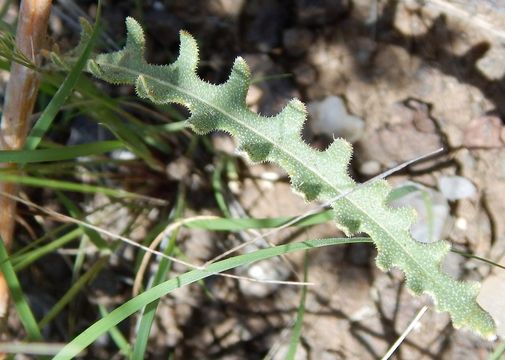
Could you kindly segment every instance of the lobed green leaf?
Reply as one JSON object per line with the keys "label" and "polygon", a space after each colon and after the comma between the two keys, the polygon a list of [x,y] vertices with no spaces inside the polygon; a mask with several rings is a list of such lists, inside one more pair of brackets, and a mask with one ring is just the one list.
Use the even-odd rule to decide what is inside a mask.
{"label": "lobed green leaf", "polygon": [[410,227],[415,216],[412,209],[392,209],[385,204],[391,189],[386,181],[378,181],[359,187],[348,175],[347,170],[352,151],[351,145],[342,139],[336,139],[325,152],[312,149],[299,136],[307,115],[303,103],[295,99],[289,102],[282,112],[273,117],[263,117],[249,110],[246,105],[245,99],[251,80],[249,68],[242,58],[236,58],[227,83],[215,85],[204,82],[197,76],[198,49],[195,40],[186,32],[180,32],[181,45],[178,59],[170,65],[162,66],[148,64],[144,58],[145,41],[142,28],[133,18],[127,18],[127,39],[125,47],[120,51],[100,55],[88,63],[88,69],[97,77],[113,84],[133,84],[139,97],[148,99],[157,104],[178,103],[187,107],[192,113],[188,121],[196,133],[203,134],[216,130],[227,132],[236,138],[239,144],[239,150],[254,162],[275,162],[285,169],[289,175],[293,189],[309,200],[331,201],[337,225],[348,235],[368,233],[379,251],[376,261],[379,268],[386,270],[397,267],[404,271],[408,288],[415,294],[428,293],[432,296],[439,310],[449,312],[455,327],[465,326],[488,338],[495,336],[495,324],[491,317],[476,302],[479,285],[474,282],[463,282],[454,279],[440,270],[441,261],[449,250],[449,244],[443,241],[427,244],[417,242],[410,236]]}

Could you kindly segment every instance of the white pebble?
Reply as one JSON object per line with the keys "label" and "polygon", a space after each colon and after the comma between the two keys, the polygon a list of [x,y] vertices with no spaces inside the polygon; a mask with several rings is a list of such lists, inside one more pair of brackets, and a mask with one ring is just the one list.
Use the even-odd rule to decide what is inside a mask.
{"label": "white pebble", "polygon": [[348,114],[344,103],[340,97],[334,96],[327,96],[324,100],[311,102],[306,106],[311,118],[309,125],[312,131],[316,134],[323,134],[332,137],[341,137],[352,143],[356,142],[362,137],[364,130],[364,121],[360,118],[356,116]]}
{"label": "white pebble", "polygon": [[475,186],[471,181],[466,178],[459,176],[442,176],[438,181],[438,187],[443,195],[450,201],[458,200],[472,197],[476,194],[477,190]]}

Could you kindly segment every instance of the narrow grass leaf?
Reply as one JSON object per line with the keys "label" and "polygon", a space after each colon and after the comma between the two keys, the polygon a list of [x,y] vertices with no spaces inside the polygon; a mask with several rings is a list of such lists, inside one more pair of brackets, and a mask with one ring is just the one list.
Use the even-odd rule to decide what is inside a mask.
{"label": "narrow grass leaf", "polygon": [[95,25],[94,24],[93,31],[86,44],[81,54],[56,93],[52,98],[33,127],[26,141],[25,148],[27,150],[33,150],[37,147],[41,140],[48,130],[57,114],[68,98],[71,94],[73,89],[77,82],[84,68],[94,46],[98,33],[101,9],[101,1],[99,1]]}
{"label": "narrow grass leaf", "polygon": [[[307,286],[302,286],[301,293],[300,302],[298,307],[296,321],[292,333],[287,355],[286,356],[286,360],[294,360],[296,355],[296,351],[299,345],[305,311],[305,307],[307,291]],[[304,260],[304,276],[303,281],[308,283],[308,253],[306,250]]]}
{"label": "narrow grass leaf", "polygon": [[105,256],[100,259],[85,273],[74,283],[71,287],[59,300],[39,322],[39,327],[42,328],[55,318],[65,307],[68,304],[77,296],[79,292],[83,290],[84,286],[93,280],[94,278],[102,269],[108,262],[108,256]]}
{"label": "narrow grass leaf", "polygon": [[125,146],[119,141],[101,141],[88,144],[61,147],[50,149],[24,150],[0,151],[0,163],[15,163],[22,164],[42,162],[48,162],[68,160],[86,156],[96,155],[123,148]]}
{"label": "narrow grass leaf", "polygon": [[47,356],[54,355],[63,348],[64,344],[58,343],[52,343],[30,342],[29,343],[23,342],[0,342],[0,353],[15,354],[18,356],[14,357],[7,357],[8,360],[17,359],[21,359],[32,358],[34,357],[20,356],[18,355],[22,354],[26,355],[41,356],[36,358],[43,359]]}
{"label": "narrow grass leaf", "polygon": [[[252,229],[276,228],[290,222],[297,217],[278,217],[274,218],[226,218],[204,219],[198,219],[185,223],[184,226],[188,228],[203,229],[214,231],[236,231]],[[325,211],[305,217],[300,221],[293,224],[292,226],[303,227],[311,226],[327,222],[333,219],[332,210],[325,210]]]}
{"label": "narrow grass leaf", "polygon": [[5,278],[19,317],[27,333],[29,340],[33,341],[42,340],[42,336],[34,316],[27,301],[23,292],[15,271],[11,263],[6,249],[4,245],[3,239],[0,238],[0,269]]}
{"label": "narrow grass leaf", "polygon": [[[67,209],[72,217],[76,219],[83,219],[84,216],[78,207],[66,196],[61,192],[58,191],[56,194],[61,202]],[[94,230],[87,227],[81,227],[82,229],[87,236],[90,240],[98,249],[103,250],[109,249],[108,243],[104,240],[98,232]]]}
{"label": "narrow grass leaf", "polygon": [[[146,356],[146,350],[149,336],[159,302],[159,298],[151,303],[147,304],[142,312],[141,317],[133,352],[133,359],[144,359]],[[152,285],[153,287],[161,283],[165,279],[166,275],[171,268],[172,262],[167,259],[161,259],[154,279]],[[170,236],[170,240],[168,245],[165,249],[163,253],[167,255],[172,255],[175,248],[176,242],[175,243],[177,232],[176,232]]]}
{"label": "narrow grass leaf", "polygon": [[231,218],[231,214],[225,196],[223,185],[221,179],[224,167],[225,158],[221,157],[218,160],[215,166],[212,176],[211,182],[216,202],[219,208],[226,218]]}
{"label": "narrow grass leaf", "polygon": [[162,130],[164,132],[171,133],[175,132],[179,132],[183,130],[188,129],[188,125],[186,121],[185,120],[181,121],[178,121],[166,124],[155,126],[152,128],[158,131]]}
{"label": "narrow grass leaf", "polygon": [[[159,302],[159,298],[145,306],[140,316],[141,317],[133,352],[133,359],[141,359],[145,358],[146,351],[149,337],[156,313]],[[162,222],[157,227],[157,231],[151,235],[151,240],[154,240],[160,232],[165,230],[169,223],[174,221],[182,215],[185,207],[185,193],[181,187],[178,192],[179,195],[176,202],[175,210],[169,218],[167,222]],[[157,271],[151,284],[150,285],[151,288],[158,285],[164,281],[172,266],[172,262],[166,258],[162,258],[159,263]],[[169,241],[163,252],[166,255],[173,256],[173,254],[176,249],[176,241],[179,228],[177,230],[170,232]]]}
{"label": "narrow grass leaf", "polygon": [[330,239],[310,240],[277,246],[234,257],[217,262],[210,265],[205,270],[192,270],[160,284],[148,290],[128,301],[114,310],[107,316],[96,322],[85,330],[65,346],[53,359],[57,360],[70,359],[75,357],[83,350],[111,328],[116,325],[148,304],[168,294],[177,289],[188,285],[210,276],[241,266],[262,260],[296,251],[306,250],[334,245],[364,242],[371,242],[369,238],[328,238]]}
{"label": "narrow grass leaf", "polygon": [[491,353],[487,360],[503,360],[505,357],[505,341],[502,341],[495,349],[492,354]]}
{"label": "narrow grass leaf", "polygon": [[[119,348],[121,353],[127,358],[125,359],[130,359],[132,351],[129,342],[125,337],[119,330],[116,326],[110,328],[108,332],[115,344]],[[98,304],[99,311],[102,317],[106,317],[109,313],[103,304]]]}
{"label": "narrow grass leaf", "polygon": [[[40,187],[47,189],[51,189],[68,191],[85,193],[102,194],[115,198],[148,199],[141,195],[122,190],[118,190],[109,188],[91,185],[44,178],[16,175],[3,172],[0,172],[0,181],[15,183],[27,186]],[[151,200],[162,201],[157,199],[153,199]]]}
{"label": "narrow grass leaf", "polygon": [[451,251],[458,254],[463,256],[469,258],[475,259],[486,263],[491,265],[502,269],[505,270],[505,266],[493,261],[486,258],[481,257],[476,255],[467,253],[453,248],[451,248]]}
{"label": "narrow grass leaf", "polygon": [[46,255],[62,247],[66,244],[74,240],[80,236],[84,234],[82,228],[77,228],[65,234],[59,238],[41,247],[35,249],[19,256],[13,259],[14,268],[17,273],[22,270],[34,262]]}

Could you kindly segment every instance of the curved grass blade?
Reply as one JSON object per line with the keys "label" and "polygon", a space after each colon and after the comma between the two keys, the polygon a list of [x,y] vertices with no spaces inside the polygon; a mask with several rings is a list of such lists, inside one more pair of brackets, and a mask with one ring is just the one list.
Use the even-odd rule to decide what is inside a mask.
{"label": "curved grass blade", "polygon": [[[216,218],[214,219],[198,219],[185,223],[184,226],[188,228],[203,229],[214,231],[237,231],[251,229],[264,229],[281,227],[285,224],[290,223],[298,217],[255,218]],[[306,227],[324,223],[333,220],[333,212],[330,210],[326,210],[319,213],[310,215],[295,223],[291,226]]]}
{"label": "curved grass blade", "polygon": [[111,151],[124,148],[124,145],[119,141],[101,141],[88,144],[84,144],[72,146],[67,146],[59,148],[47,149],[0,151],[0,162],[24,164],[29,163],[48,162],[68,160],[80,157],[102,154]]}
{"label": "curved grass blade", "polygon": [[[301,295],[299,304],[297,314],[295,325],[293,329],[289,346],[287,355],[286,356],[286,360],[294,360],[296,355],[296,351],[299,345],[305,311],[305,306],[307,291],[307,286],[303,286],[301,290]],[[308,254],[309,253],[305,252],[304,263],[304,274],[303,281],[308,283]]]}
{"label": "curved grass blade", "polygon": [[[113,327],[109,330],[109,334],[116,345],[120,350],[120,352],[124,355],[126,359],[131,359],[132,351],[129,342],[117,327]],[[103,304],[99,304],[98,306],[100,313],[101,317],[105,317],[109,314],[108,312]]]}
{"label": "curved grass blade", "polygon": [[[143,359],[145,356],[148,340],[156,313],[159,301],[159,299],[145,306],[142,312],[136,338],[135,344],[133,348],[133,359]],[[164,231],[169,224],[169,223],[181,217],[185,207],[185,192],[182,185],[178,192],[177,202],[176,200],[175,210],[166,222],[162,222],[151,234],[151,241],[155,239],[157,235]],[[150,286],[153,287],[163,282],[166,278],[167,274],[173,266],[172,262],[167,258],[162,258],[158,264],[158,268]],[[164,254],[172,256],[176,248],[176,241],[178,233],[178,229],[170,233],[168,240],[168,244],[163,251]]]}
{"label": "curved grass blade", "polygon": [[214,263],[204,270],[192,270],[160,284],[146,291],[115,309],[107,316],[96,322],[85,330],[64,347],[54,358],[55,360],[72,359],[93,342],[108,330],[148,304],[177,289],[198,281],[207,277],[241,266],[262,260],[296,251],[313,249],[333,245],[363,242],[370,242],[369,238],[328,238],[330,239],[312,240],[282,245],[270,248],[258,250],[252,253],[237,256]]}
{"label": "curved grass blade", "polygon": [[34,316],[24,295],[14,269],[10,261],[2,239],[0,239],[0,271],[3,273],[7,283],[19,317],[28,335],[28,339],[32,341],[42,340],[42,336]]}
{"label": "curved grass blade", "polygon": [[76,239],[80,236],[84,234],[83,228],[77,228],[66,233],[57,239],[45,245],[23,254],[15,258],[13,261],[14,268],[16,272],[20,271],[27,267],[34,262],[46,255],[60,248],[66,244]]}
{"label": "curved grass blade", "polygon": [[116,198],[147,200],[161,204],[165,204],[164,200],[149,197],[133,193],[123,190],[118,190],[104,187],[85,184],[64,181],[51,179],[17,175],[4,172],[0,172],[0,181],[15,183],[27,186],[39,187],[51,189],[87,193],[99,193]]}
{"label": "curved grass blade", "polygon": [[100,259],[85,273],[74,283],[71,287],[58,301],[45,315],[39,322],[39,327],[42,328],[55,318],[64,308],[67,305],[73,300],[84,287],[87,283],[91,282],[107,263],[109,258],[108,256],[105,256]]}

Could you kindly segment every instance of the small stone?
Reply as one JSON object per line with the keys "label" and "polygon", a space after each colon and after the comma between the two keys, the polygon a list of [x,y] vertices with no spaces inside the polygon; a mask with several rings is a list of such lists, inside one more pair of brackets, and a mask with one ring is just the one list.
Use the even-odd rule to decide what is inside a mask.
{"label": "small stone", "polygon": [[358,266],[364,266],[368,265],[371,257],[371,253],[372,249],[369,245],[370,244],[355,244],[349,248],[349,259],[351,264]]}
{"label": "small stone", "polygon": [[248,106],[257,105],[258,103],[261,99],[263,95],[263,92],[260,87],[259,87],[255,85],[251,85],[248,90],[248,92],[246,98],[246,103]]}
{"label": "small stone", "polygon": [[308,86],[314,84],[316,80],[317,76],[315,69],[311,66],[307,64],[302,64],[294,69],[293,72],[297,83],[303,86]]}
{"label": "small stone", "polygon": [[102,132],[103,130],[98,123],[88,121],[88,120],[82,117],[77,117],[73,122],[70,131],[70,135],[67,141],[67,145],[77,145],[84,144],[101,139]]}
{"label": "small stone", "polygon": [[296,13],[300,23],[308,25],[321,25],[331,23],[338,19],[339,16],[343,16],[349,9],[349,0],[295,0],[296,8]]}
{"label": "small stone", "polygon": [[503,144],[504,142],[505,144],[505,127],[502,127],[501,131],[500,132],[500,138]]}
{"label": "small stone", "polygon": [[236,150],[236,146],[234,141],[232,137],[227,134],[221,133],[214,133],[212,136],[211,141],[212,139],[212,145],[215,151],[222,152],[229,155],[235,155]]}
{"label": "small stone", "polygon": [[[285,281],[289,275],[290,271],[286,264],[277,258],[273,258],[266,260],[257,262],[247,267],[238,269],[238,275],[246,276],[261,281]],[[269,295],[279,288],[281,284],[249,281],[251,280],[239,279],[239,285],[243,294],[249,297],[263,298]]]}
{"label": "small stone", "polygon": [[422,3],[417,0],[404,0],[403,3],[406,9],[411,12],[415,12],[420,10],[421,8],[422,10]]}
{"label": "small stone", "polygon": [[191,172],[193,165],[190,159],[183,157],[179,157],[178,159],[169,163],[166,168],[166,174],[170,179],[180,181],[187,178]]}
{"label": "small stone", "polygon": [[423,185],[412,182],[407,182],[400,185],[400,187],[408,185],[417,187],[419,191],[412,192],[390,203],[391,207],[412,207],[417,212],[417,221],[411,226],[411,234],[414,239],[423,243],[431,243],[442,239],[445,235],[447,228],[450,210],[449,205],[446,199],[441,193],[425,187]]}
{"label": "small stone", "polygon": [[249,17],[251,20],[244,37],[245,43],[256,48],[259,52],[266,53],[270,52],[281,45],[282,32],[289,20],[289,13],[280,2],[268,0],[259,0],[254,2],[248,1],[244,7],[244,14],[245,18]]}
{"label": "small stone", "polygon": [[231,192],[236,195],[240,194],[242,190],[241,182],[234,180],[228,182],[228,186]]}
{"label": "small stone", "polygon": [[353,46],[355,53],[355,58],[358,63],[362,66],[368,66],[372,60],[374,55],[377,50],[378,44],[371,39],[367,38],[358,38],[353,40]]}
{"label": "small stone", "polygon": [[479,70],[487,79],[492,81],[499,80],[503,78],[505,74],[505,47],[496,45],[494,45],[486,52],[484,56],[477,61],[476,66]]}
{"label": "small stone", "polygon": [[137,156],[132,152],[128,150],[124,149],[119,149],[111,152],[111,158],[113,159],[126,161],[129,160],[133,160],[137,158]]}
{"label": "small stone", "polygon": [[308,50],[313,41],[313,37],[311,32],[309,30],[301,28],[292,28],[284,31],[283,36],[283,42],[284,48],[288,55],[294,56],[298,56],[303,55],[304,52]]}
{"label": "small stone", "polygon": [[218,5],[220,11],[223,15],[237,17],[235,16],[239,16],[241,12],[245,2],[245,0],[219,0],[216,2],[210,2],[209,5]]}
{"label": "small stone", "polygon": [[412,7],[411,4],[405,4],[403,1],[399,3],[395,13],[394,24],[395,28],[399,30],[402,34],[410,36],[422,36],[428,32],[433,21],[425,16],[421,16],[419,11],[411,11]]}
{"label": "small stone", "polygon": [[165,9],[165,8],[164,4],[160,1],[155,1],[153,4],[153,9],[156,11],[164,11]]}
{"label": "small stone", "polygon": [[413,99],[409,99],[406,103],[406,107],[412,111],[412,119],[414,127],[419,131],[428,134],[436,132],[436,126],[434,122],[430,117],[430,108],[428,104],[418,100]]}
{"label": "small stone", "polygon": [[[280,345],[278,349],[271,358],[273,359],[271,360],[280,360],[288,358],[289,349],[290,347],[288,343]],[[291,356],[292,359],[297,360],[304,360],[309,359],[309,357],[307,351],[304,346],[300,344],[297,348],[296,352],[292,358]]]}
{"label": "small stone", "polygon": [[461,277],[464,269],[464,263],[465,259],[462,255],[452,252],[448,252],[442,261],[442,271],[448,274],[452,277],[457,279]]}
{"label": "small stone", "polygon": [[334,96],[327,96],[324,100],[311,102],[307,105],[307,109],[311,117],[311,121],[309,121],[309,125],[314,134],[325,134],[330,137],[342,137],[352,143],[357,141],[362,137],[364,130],[365,123],[361,118],[348,114],[344,102],[340,97]]}
{"label": "small stone", "polygon": [[438,187],[441,192],[448,200],[453,201],[472,197],[476,194],[477,190],[475,186],[471,181],[464,177],[460,176],[443,176],[438,179]]}
{"label": "small stone", "polygon": [[[489,312],[497,324],[497,335],[505,339],[505,311],[503,311],[503,299],[499,296],[496,295],[505,293],[505,272],[501,271],[497,271],[496,274],[493,274],[483,281],[477,300],[485,310]],[[503,263],[503,258],[502,261],[498,263]]]}
{"label": "small stone", "polygon": [[[254,74],[256,81],[254,85],[260,90],[262,95],[259,101],[250,109],[259,113],[264,116],[270,116],[277,115],[284,107],[288,101],[295,97],[301,97],[291,79],[280,78],[266,82],[265,79],[279,74],[283,72],[282,68],[275,63],[270,56],[263,54],[246,54],[243,56],[250,68],[251,74]],[[251,100],[258,96],[258,92],[255,93]]]}
{"label": "small stone", "polygon": [[495,116],[483,116],[472,120],[464,130],[464,135],[463,146],[468,147],[496,148],[503,146],[500,138],[502,127],[501,119]]}
{"label": "small stone", "polygon": [[370,160],[365,162],[360,166],[360,173],[366,176],[371,176],[379,173],[381,169],[381,167],[380,163],[374,160]]}
{"label": "small stone", "polygon": [[460,217],[456,219],[455,224],[456,228],[461,229],[459,230],[466,231],[468,228],[468,221],[464,218]]}
{"label": "small stone", "polygon": [[269,182],[272,182],[279,181],[281,177],[279,173],[272,171],[264,171],[260,176],[260,178]]}

